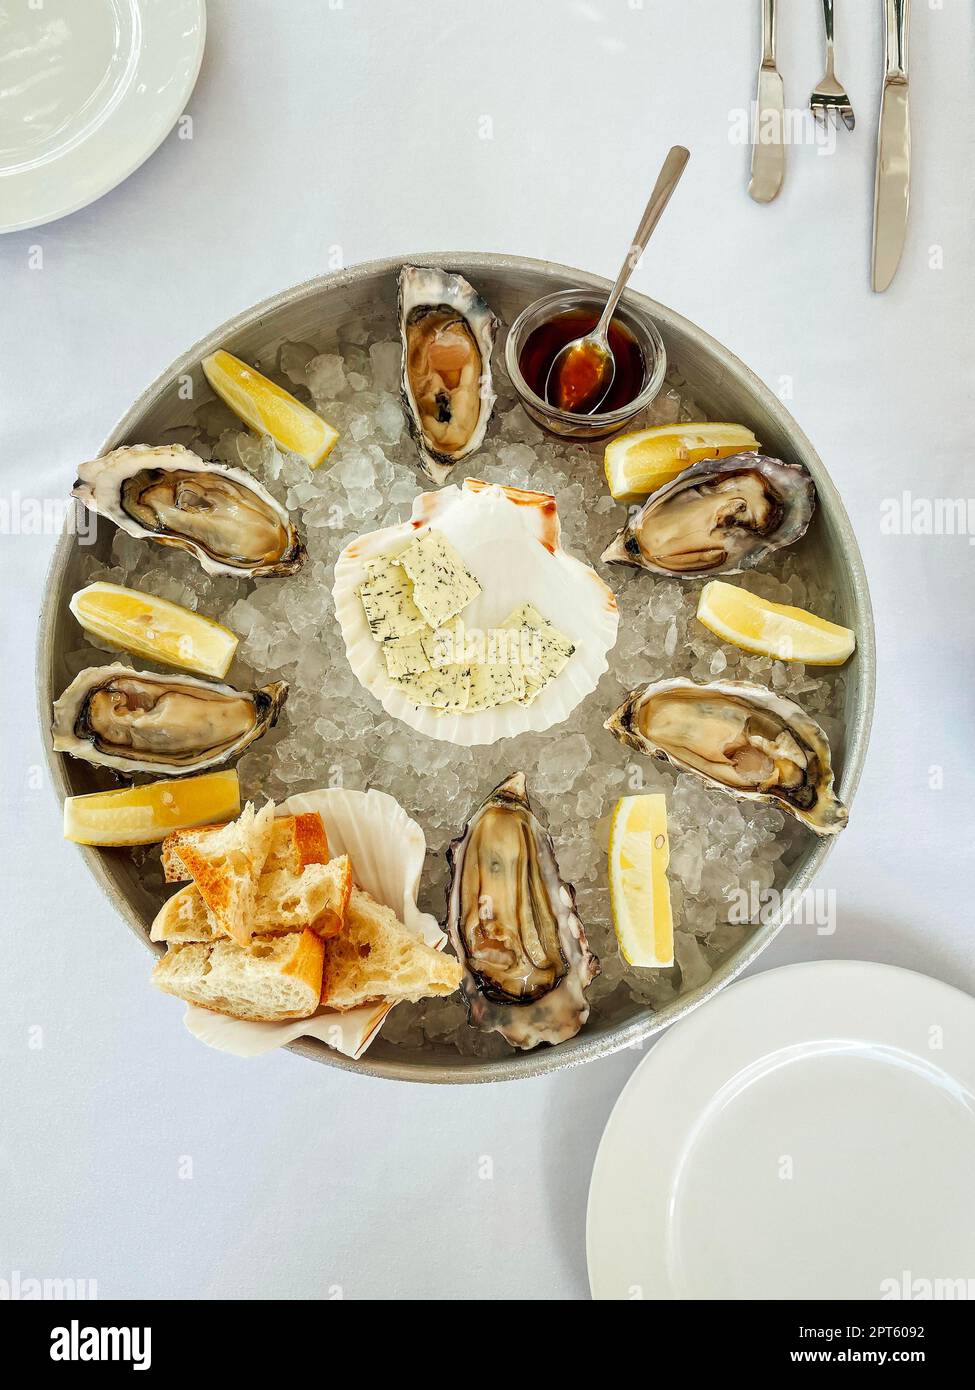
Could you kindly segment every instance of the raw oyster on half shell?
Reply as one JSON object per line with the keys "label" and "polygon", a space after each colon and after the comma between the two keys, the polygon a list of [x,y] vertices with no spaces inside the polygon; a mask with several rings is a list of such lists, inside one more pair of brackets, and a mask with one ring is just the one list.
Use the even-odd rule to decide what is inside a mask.
{"label": "raw oyster on half shell", "polygon": [[445,482],[454,464],[472,454],[483,441],[496,398],[492,383],[491,358],[499,320],[465,278],[436,268],[405,266],[400,271],[398,309],[403,352],[401,390],[406,420],[419,452],[422,469],[437,483]]}
{"label": "raw oyster on half shell", "polygon": [[629,564],[662,575],[692,578],[718,574],[734,574],[758,565],[769,553],[795,542],[804,534],[812,518],[816,497],[813,479],[801,464],[789,464],[751,451],[724,458],[699,461],[652,494],[602,554],[603,562]]}
{"label": "raw oyster on half shell", "polygon": [[53,749],[125,773],[147,772],[176,775],[200,772],[237,756],[274,725],[288,694],[288,685],[280,681],[250,692],[180,674],[162,675],[118,664],[87,669],[78,674],[54,705]]}
{"label": "raw oyster on half shell", "polygon": [[181,445],[152,446],[140,445],[119,448],[102,457],[82,464],[72,495],[129,534],[184,549],[194,555],[208,574],[245,578],[289,575],[299,570],[305,551],[287,511],[247,471],[202,459]]}
{"label": "raw oyster on half shell", "polygon": [[604,725],[623,743],[643,753],[668,760],[682,770],[694,772],[711,785],[731,792],[739,799],[765,801],[795,817],[821,836],[833,835],[845,827],[849,814],[834,792],[830,747],[824,730],[799,705],[760,686],[744,682],[717,682],[701,685],[682,677],[654,683],[633,691]]}
{"label": "raw oyster on half shell", "polygon": [[575,1036],[591,1012],[586,990],[600,967],[587,942],[585,931],[576,911],[574,889],[561,878],[551,837],[531,809],[524,773],[514,773],[491,792],[447,852],[452,871],[447,926],[455,952],[465,968],[461,988],[467,1002],[469,1023],[477,1029],[500,1032],[511,1045],[525,1050],[544,1042],[554,1044]]}

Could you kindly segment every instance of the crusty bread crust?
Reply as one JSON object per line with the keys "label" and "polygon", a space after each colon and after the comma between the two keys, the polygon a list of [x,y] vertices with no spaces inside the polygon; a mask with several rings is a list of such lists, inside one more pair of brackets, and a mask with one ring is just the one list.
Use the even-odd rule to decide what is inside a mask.
{"label": "crusty bread crust", "polygon": [[351,861],[348,856],[342,856],[339,861],[330,861],[343,865],[335,902],[331,904],[309,924],[318,935],[325,939],[338,935],[344,930],[348,915],[349,906],[354,885]]}
{"label": "crusty bread crust", "polygon": [[415,1002],[422,998],[452,994],[459,986],[462,973],[459,961],[429,946],[399,921],[392,910],[354,887],[351,897],[345,931],[326,943],[322,1004],[343,1012],[379,1000]]}
{"label": "crusty bread crust", "polygon": [[[320,814],[315,811],[290,816],[276,817],[272,820],[271,842],[267,858],[266,869],[286,867],[296,874],[309,864],[328,862],[330,856],[326,833]],[[184,882],[193,877],[180,856],[181,846],[194,847],[205,853],[207,841],[216,833],[227,828],[225,822],[170,833],[162,843],[161,850],[163,870],[166,882]]]}
{"label": "crusty bread crust", "polygon": [[[161,843],[161,860],[166,882],[187,882],[191,877],[179,855],[180,845],[191,832],[183,830],[171,832]],[[220,822],[196,828],[196,833],[202,837],[211,835],[226,828],[227,822]]]}
{"label": "crusty bread crust", "polygon": [[188,837],[180,846],[179,857],[191,875],[216,925],[222,933],[241,945],[246,945],[254,931],[258,883],[271,845],[273,804],[269,802],[257,814],[249,802],[238,819],[199,843]]}
{"label": "crusty bread crust", "polygon": [[320,997],[321,983],[323,973],[325,944],[322,938],[308,927],[300,935],[297,946],[291,958],[283,968],[281,973],[301,980]]}
{"label": "crusty bread crust", "polygon": [[303,868],[311,864],[326,864],[331,857],[325,828],[320,814],[316,812],[298,813],[290,818],[292,825],[293,861],[291,865],[293,872],[300,873]]}
{"label": "crusty bread crust", "polygon": [[152,974],[153,982],[163,991],[209,1011],[249,1021],[272,1022],[308,1017],[317,1012],[324,958],[324,942],[309,930],[279,938],[257,937],[245,948],[223,939],[213,943],[174,945],[156,964]]}
{"label": "crusty bread crust", "polygon": [[[284,869],[263,874],[258,883],[258,895],[253,926],[255,935],[271,935],[299,931],[309,926],[322,938],[339,934],[344,929],[353,883],[352,867],[348,856],[341,856],[324,864],[310,865],[297,877]],[[149,937],[155,941],[181,943],[213,941],[223,936],[194,882],[183,887],[163,904],[152,924]]]}
{"label": "crusty bread crust", "polygon": [[462,971],[456,959],[432,948],[400,922],[394,911],[355,887],[349,856],[330,859],[324,826],[317,812],[272,819],[270,803],[257,815],[249,804],[236,822],[173,834],[163,844],[163,864],[169,881],[191,879],[162,906],[151,927],[151,939],[168,942],[169,950],[152,971],[154,982],[165,991],[217,1013],[251,1022],[309,1017],[321,1005],[344,1012],[368,1003],[410,1001],[450,994],[459,987]]}
{"label": "crusty bread crust", "polygon": [[219,934],[210,921],[205,904],[194,883],[189,883],[176,892],[165,902],[156,915],[150,929],[151,941],[179,944],[194,943],[205,943],[217,939]]}

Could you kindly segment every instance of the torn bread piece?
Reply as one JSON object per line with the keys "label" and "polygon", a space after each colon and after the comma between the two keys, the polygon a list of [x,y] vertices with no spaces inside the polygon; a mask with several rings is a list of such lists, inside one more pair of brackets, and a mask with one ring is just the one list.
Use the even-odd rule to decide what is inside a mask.
{"label": "torn bread piece", "polygon": [[[271,842],[263,872],[278,868],[287,868],[296,874],[309,864],[326,864],[331,856],[324,825],[319,812],[308,812],[295,815],[275,817],[272,822]],[[185,882],[192,877],[179,856],[180,845],[185,842],[202,847],[208,838],[218,831],[224,829],[227,822],[188,830],[171,832],[161,844],[163,873],[167,882]]]}
{"label": "torn bread piece", "polygon": [[353,888],[344,932],[326,942],[322,1002],[328,1008],[345,1011],[373,1001],[414,1002],[426,997],[450,995],[459,987],[463,971],[456,958],[430,947],[404,925],[390,908],[378,903],[361,890]]}
{"label": "torn bread piece", "polygon": [[428,530],[414,539],[396,558],[399,564],[412,582],[412,601],[430,626],[435,629],[448,622],[481,593],[481,585],[467,569],[457,552],[440,532]]}
{"label": "torn bread piece", "polygon": [[324,941],[313,932],[309,930],[280,937],[259,937],[246,947],[225,939],[209,943],[173,945],[156,964],[151,975],[154,983],[163,991],[214,1012],[249,1021],[273,1022],[311,1016],[319,1006],[323,977]]}
{"label": "torn bread piece", "polygon": [[[323,938],[336,935],[344,929],[353,883],[351,862],[348,856],[340,856],[323,865],[311,864],[296,876],[287,869],[268,870],[260,877],[254,924],[254,935],[284,934],[310,928]],[[198,943],[220,940],[221,935],[195,883],[190,883],[171,897],[158,912],[150,930],[150,940],[174,943]]]}
{"label": "torn bread piece", "polygon": [[297,875],[310,864],[327,864],[331,857],[327,837],[321,815],[317,812],[306,812],[291,816],[275,817],[272,823],[272,840],[264,871],[275,869],[286,869]]}
{"label": "torn bread piece", "polygon": [[270,848],[272,835],[273,803],[269,802],[256,814],[252,804],[248,802],[238,820],[209,835],[197,838],[188,834],[180,844],[178,854],[186,870],[191,876],[219,931],[241,946],[246,945],[254,934],[259,882]]}

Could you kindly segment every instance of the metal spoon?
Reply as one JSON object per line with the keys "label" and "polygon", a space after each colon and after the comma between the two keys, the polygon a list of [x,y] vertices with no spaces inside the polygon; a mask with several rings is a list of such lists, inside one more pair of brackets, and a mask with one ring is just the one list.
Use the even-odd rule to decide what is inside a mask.
{"label": "metal spoon", "polygon": [[[593,414],[607,397],[615,377],[616,363],[608,338],[608,330],[621,295],[683,173],[690,156],[686,147],[674,146],[668,153],[616,281],[600,318],[591,332],[566,344],[554,358],[545,381],[544,396],[549,403],[579,414]],[[575,370],[585,378],[582,389],[565,394],[563,378],[571,356]]]}

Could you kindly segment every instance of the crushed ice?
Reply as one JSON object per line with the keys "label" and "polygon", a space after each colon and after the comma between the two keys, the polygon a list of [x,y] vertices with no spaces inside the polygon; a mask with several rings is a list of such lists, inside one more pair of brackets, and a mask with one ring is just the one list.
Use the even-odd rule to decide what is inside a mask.
{"label": "crushed ice", "polygon": [[[351,674],[332,609],[331,590],[335,558],[354,535],[407,519],[413,498],[428,485],[418,472],[398,397],[400,349],[387,320],[350,322],[329,345],[285,342],[258,367],[315,408],[342,433],[335,451],[317,472],[245,431],[221,402],[208,402],[196,412],[197,429],[176,429],[164,437],[254,472],[299,519],[309,558],[297,576],[254,583],[207,576],[189,556],[116,533],[109,567],[89,556],[87,578],[133,585],[217,618],[241,636],[231,680],[242,687],[282,677],[291,693],[278,727],[246,753],[239,764],[243,793],[278,799],[322,785],[381,788],[396,797],[424,829],[429,847],[420,904],[443,920],[446,891],[445,848],[483,797],[512,770],[525,770],[534,804],[552,828],[563,874],[577,888],[579,911],[604,969],[591,988],[595,1018],[619,1019],[648,1004],[656,1009],[706,981],[717,966],[740,947],[753,928],[730,918],[735,894],[783,886],[808,834],[772,807],[739,803],[691,777],[623,749],[601,724],[632,686],[667,676],[755,680],[799,701],[837,740],[844,674],[819,674],[723,645],[694,618],[700,583],[682,583],[619,567],[598,567],[619,597],[620,639],[598,688],[562,727],[473,750],[431,741],[389,718]],[[484,447],[464,472],[494,481],[555,494],[567,549],[593,560],[617,530],[624,512],[607,494],[599,449],[548,438],[522,412],[499,361],[495,371],[499,399]],[[609,818],[618,797],[640,790],[663,790],[668,796],[676,965],[669,970],[641,971],[626,967],[617,951],[609,914],[606,869]],[[406,1047],[448,1042],[467,1054],[500,1055],[510,1050],[501,1039],[466,1028],[460,997],[392,1010],[383,1036]],[[814,573],[800,547],[739,581],[764,597],[833,615],[834,596]],[[703,418],[674,374],[644,423]],[[142,855],[148,885],[163,895],[157,857]],[[92,663],[89,646],[70,655],[73,670]]]}

